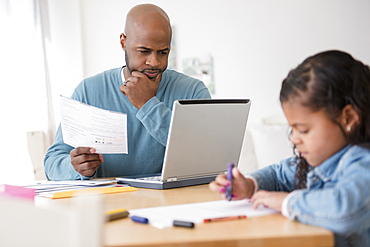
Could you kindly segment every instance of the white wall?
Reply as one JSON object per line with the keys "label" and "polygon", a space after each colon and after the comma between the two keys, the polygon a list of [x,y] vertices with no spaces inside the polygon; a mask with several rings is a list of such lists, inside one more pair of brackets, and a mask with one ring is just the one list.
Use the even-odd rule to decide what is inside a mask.
{"label": "white wall", "polygon": [[[151,2],[162,7],[169,15],[175,30],[177,61],[180,72],[182,59],[210,54],[214,57],[215,68],[216,98],[249,98],[253,101],[249,124],[259,123],[262,119],[282,114],[278,100],[278,96],[281,82],[290,70],[308,56],[327,49],[339,49],[347,51],[366,64],[370,64],[370,0],[227,0],[159,0]],[[125,16],[129,9],[142,1],[126,0],[47,0],[50,20],[50,40],[47,44],[49,65],[57,125],[59,121],[59,94],[70,96],[77,85],[83,78],[124,64],[124,55],[119,44],[119,35],[123,31]],[[2,182],[13,181],[31,177],[31,168],[20,172],[9,173],[8,180]],[[2,166],[10,166],[6,161]]]}
{"label": "white wall", "polygon": [[[181,72],[181,62],[183,58],[199,56],[210,53],[214,57],[216,92],[216,98],[251,98],[252,106],[249,123],[259,123],[261,119],[282,113],[278,99],[281,82],[290,70],[308,56],[327,49],[339,49],[344,50],[366,63],[370,65],[370,0],[259,0],[175,0],[158,0],[151,2],[160,6],[167,12],[176,31],[177,63]],[[81,0],[81,29],[83,56],[83,68],[84,76],[90,76],[105,70],[124,65],[124,55],[119,44],[119,34],[123,31],[125,16],[129,9],[142,1],[126,0]]]}

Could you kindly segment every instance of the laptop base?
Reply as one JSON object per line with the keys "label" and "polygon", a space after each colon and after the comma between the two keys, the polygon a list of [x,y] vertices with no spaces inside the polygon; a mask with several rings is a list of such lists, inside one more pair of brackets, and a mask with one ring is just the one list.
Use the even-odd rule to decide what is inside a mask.
{"label": "laptop base", "polygon": [[139,179],[137,178],[146,177],[149,175],[141,176],[143,175],[139,176],[121,177],[116,178],[117,183],[120,184],[128,184],[133,187],[143,188],[156,189],[167,189],[183,187],[188,186],[192,186],[196,185],[207,184],[215,180],[215,179],[217,175],[215,175],[204,177],[184,180],[174,181],[169,182],[159,181],[147,181]]}

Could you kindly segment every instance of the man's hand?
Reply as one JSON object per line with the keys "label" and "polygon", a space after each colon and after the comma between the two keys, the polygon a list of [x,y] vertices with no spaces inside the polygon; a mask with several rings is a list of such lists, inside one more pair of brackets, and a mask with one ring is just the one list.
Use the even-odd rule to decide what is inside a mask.
{"label": "man's hand", "polygon": [[150,80],[145,74],[137,71],[133,71],[130,77],[126,81],[126,85],[120,85],[120,91],[128,98],[132,105],[134,105],[137,109],[141,109],[142,106],[150,99],[156,95],[161,79],[161,74],[158,74],[154,81]]}
{"label": "man's hand", "polygon": [[102,154],[97,154],[95,149],[94,148],[86,147],[77,147],[70,152],[71,162],[71,163],[76,171],[83,176],[89,177],[92,176],[104,161],[103,156]]}

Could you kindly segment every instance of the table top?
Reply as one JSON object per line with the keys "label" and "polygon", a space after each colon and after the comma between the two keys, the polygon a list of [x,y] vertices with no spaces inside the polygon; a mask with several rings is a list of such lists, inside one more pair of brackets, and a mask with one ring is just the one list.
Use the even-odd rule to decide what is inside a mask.
{"label": "table top", "polygon": [[[249,218],[245,220],[228,221],[203,224],[196,224],[195,228],[191,229],[174,227],[162,229],[158,229],[150,225],[138,224],[126,218],[106,223],[104,229],[104,245],[107,246],[247,246],[334,246],[334,242],[333,233],[326,229],[312,226],[289,220],[279,214]],[[128,210],[141,208],[163,206],[211,201],[219,200],[218,194],[208,190],[208,185],[194,186],[164,190],[143,189],[139,188],[138,191],[104,195],[105,211],[123,208]],[[70,204],[70,199],[59,199],[53,200],[45,198],[40,198],[38,203],[65,206]]]}

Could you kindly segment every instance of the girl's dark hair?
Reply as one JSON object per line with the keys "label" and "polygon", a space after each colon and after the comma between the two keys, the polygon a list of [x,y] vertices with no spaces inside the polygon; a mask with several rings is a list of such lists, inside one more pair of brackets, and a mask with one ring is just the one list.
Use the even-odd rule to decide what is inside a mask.
{"label": "girl's dark hair", "polygon": [[[303,106],[307,107],[314,111],[324,109],[328,112],[330,119],[341,128],[343,134],[349,143],[359,145],[370,149],[370,68],[361,62],[356,60],[350,55],[344,52],[333,50],[320,53],[310,57],[305,60],[296,68],[290,71],[286,79],[283,81],[280,93],[280,102],[284,103],[295,97],[301,97]],[[361,122],[355,129],[349,137],[336,119],[341,114],[342,110],[346,105],[352,105],[360,116]],[[298,152],[294,145],[293,150],[296,156],[294,163],[297,167],[295,175],[295,186],[298,188],[305,188],[307,174],[311,168],[307,162]]]}

